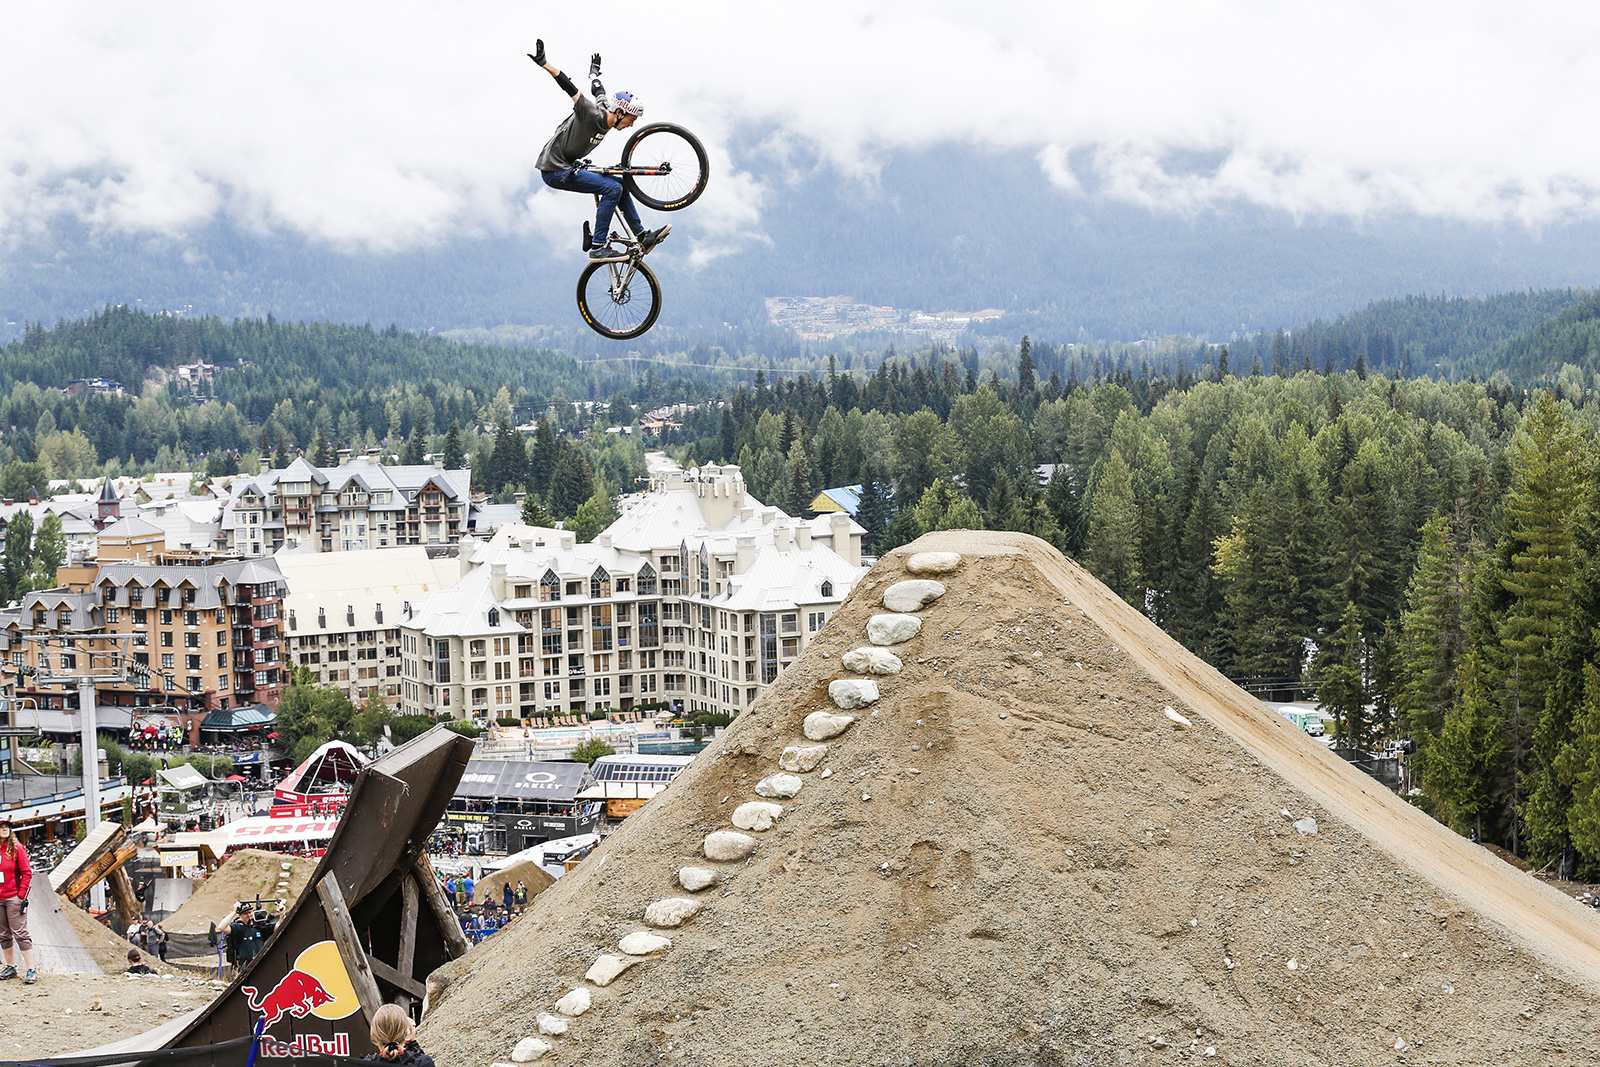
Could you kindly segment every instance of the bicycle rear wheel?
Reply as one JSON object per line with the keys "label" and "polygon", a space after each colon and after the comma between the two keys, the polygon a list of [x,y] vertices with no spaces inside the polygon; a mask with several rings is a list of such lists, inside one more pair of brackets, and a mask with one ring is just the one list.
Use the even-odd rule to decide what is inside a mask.
{"label": "bicycle rear wheel", "polygon": [[625,340],[640,336],[653,326],[661,309],[661,292],[657,278],[643,262],[590,263],[580,276],[577,288],[577,302],[586,323],[598,333],[610,339]]}
{"label": "bicycle rear wheel", "polygon": [[667,173],[642,175],[628,174],[623,177],[624,186],[636,200],[653,210],[664,211],[678,210],[694,202],[704,190],[709,176],[709,164],[705,149],[694,135],[682,127],[672,124],[658,123],[642,127],[633,134],[624,147],[621,157],[622,167],[665,168]]}

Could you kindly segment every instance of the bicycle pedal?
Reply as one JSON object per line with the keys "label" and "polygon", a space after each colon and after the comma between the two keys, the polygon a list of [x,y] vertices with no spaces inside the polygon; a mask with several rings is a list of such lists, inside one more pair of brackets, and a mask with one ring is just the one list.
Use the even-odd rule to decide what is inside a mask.
{"label": "bicycle pedal", "polygon": [[586,253],[590,251],[593,246],[590,222],[585,221],[582,228],[582,250]]}

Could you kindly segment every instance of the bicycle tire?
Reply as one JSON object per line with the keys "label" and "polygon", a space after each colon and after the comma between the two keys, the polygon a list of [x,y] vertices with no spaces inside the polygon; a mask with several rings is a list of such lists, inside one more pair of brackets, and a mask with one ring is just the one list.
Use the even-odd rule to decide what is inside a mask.
{"label": "bicycle tire", "polygon": [[[708,156],[701,142],[685,128],[670,123],[654,123],[638,129],[627,141],[621,156],[621,165],[652,167],[664,162],[672,164],[671,175],[623,175],[623,183],[632,197],[645,206],[658,211],[675,211],[691,205],[705,189],[709,176]],[[636,159],[638,153],[649,153]]]}
{"label": "bicycle tire", "polygon": [[[648,331],[655,324],[661,309],[661,291],[656,275],[640,260],[635,263],[590,263],[579,277],[577,288],[577,302],[585,322],[596,332],[609,339],[624,340],[635,338]],[[627,311],[634,306],[635,289],[641,278],[645,281],[649,302],[641,314]],[[614,291],[617,271],[627,271],[631,268],[632,274],[618,298]],[[591,279],[602,271],[600,285],[594,292],[595,299],[591,308],[590,289]]]}

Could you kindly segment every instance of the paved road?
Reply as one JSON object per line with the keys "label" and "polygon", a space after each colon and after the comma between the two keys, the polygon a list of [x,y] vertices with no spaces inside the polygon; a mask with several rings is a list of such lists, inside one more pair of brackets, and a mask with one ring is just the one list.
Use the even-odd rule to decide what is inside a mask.
{"label": "paved road", "polygon": [[28,918],[29,932],[33,940],[36,964],[41,972],[48,974],[102,974],[102,970],[84,947],[61,909],[62,905],[59,897],[51,888],[46,878],[36,876],[30,886]]}

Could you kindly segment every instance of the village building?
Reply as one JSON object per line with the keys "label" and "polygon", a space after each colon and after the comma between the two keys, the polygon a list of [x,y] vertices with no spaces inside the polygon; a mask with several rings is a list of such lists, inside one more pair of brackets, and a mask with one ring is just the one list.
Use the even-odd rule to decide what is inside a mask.
{"label": "village building", "polygon": [[342,463],[324,470],[299,457],[283,470],[270,469],[264,457],[259,476],[235,479],[222,509],[219,548],[240,555],[272,554],[285,547],[307,547],[314,552],[345,552],[406,546],[455,544],[472,526],[471,472],[467,469],[446,470],[439,464],[385,466],[371,453],[351,458],[348,450],[341,450]]}
{"label": "village building", "polygon": [[285,579],[284,630],[289,660],[310,670],[316,683],[343,690],[357,707],[371,696],[386,700],[393,708],[400,698],[400,622],[405,608],[451,586],[460,576],[459,562],[452,556],[420,545],[335,553],[283,551],[273,558]]}
{"label": "village building", "polygon": [[401,621],[401,711],[464,718],[582,720],[596,713],[666,705],[680,714],[742,712],[799,655],[866,571],[861,565],[861,528],[842,512],[811,520],[796,519],[747,495],[738,466],[708,466],[686,472],[657,460],[651,464],[651,490],[589,545],[565,531],[506,525],[487,543],[468,538],[460,547],[461,578],[450,588],[413,604]]}

